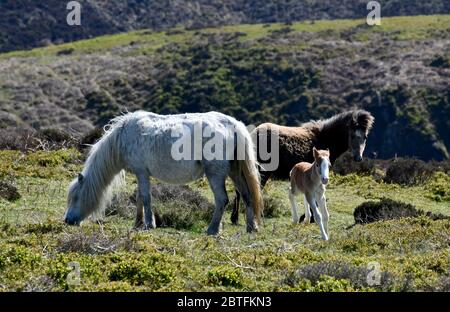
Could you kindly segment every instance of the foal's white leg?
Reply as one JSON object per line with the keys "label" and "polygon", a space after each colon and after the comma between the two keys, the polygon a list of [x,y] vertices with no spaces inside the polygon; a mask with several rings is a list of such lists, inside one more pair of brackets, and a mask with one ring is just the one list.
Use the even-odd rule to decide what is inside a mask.
{"label": "foal's white leg", "polygon": [[326,232],[329,238],[328,224],[329,218],[329,212],[327,208],[325,193],[325,187],[322,186],[317,192],[316,195],[316,199],[319,206],[320,211],[322,215],[322,219],[324,226]]}
{"label": "foal's white leg", "polygon": [[291,204],[292,212],[292,220],[294,224],[298,223],[299,221],[298,210],[298,206],[296,202],[294,193],[293,192],[292,188],[289,188],[289,199]]}
{"label": "foal's white leg", "polygon": [[306,224],[309,224],[310,222],[311,216],[311,212],[310,207],[307,200],[306,195],[304,195],[304,199],[305,213],[305,218],[303,222]]}
{"label": "foal's white leg", "polygon": [[318,225],[319,225],[322,236],[322,237],[324,240],[328,240],[329,239],[324,227],[322,215],[316,203],[315,196],[313,195],[306,195],[306,198],[309,204],[312,209],[314,215],[315,221]]}

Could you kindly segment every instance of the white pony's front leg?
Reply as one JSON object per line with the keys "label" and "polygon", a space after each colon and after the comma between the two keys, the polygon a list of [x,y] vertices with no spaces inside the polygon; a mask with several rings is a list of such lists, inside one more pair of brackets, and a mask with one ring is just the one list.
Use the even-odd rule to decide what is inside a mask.
{"label": "white pony's front leg", "polygon": [[299,221],[298,210],[298,206],[295,199],[295,194],[294,196],[292,188],[289,188],[289,199],[291,204],[292,214],[292,220],[294,224],[298,223]]}
{"label": "white pony's front leg", "polygon": [[151,201],[150,184],[149,177],[143,174],[137,175],[139,191],[140,200],[142,200],[144,208],[144,212],[145,228],[147,230],[156,228],[155,217],[151,207]]}

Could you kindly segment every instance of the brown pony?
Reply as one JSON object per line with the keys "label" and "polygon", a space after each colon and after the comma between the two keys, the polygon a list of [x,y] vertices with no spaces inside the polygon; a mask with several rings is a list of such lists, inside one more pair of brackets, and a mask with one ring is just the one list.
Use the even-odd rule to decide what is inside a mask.
{"label": "brown pony", "polygon": [[[332,165],[336,159],[348,150],[352,153],[354,160],[358,162],[362,161],[367,138],[370,130],[374,122],[374,117],[368,112],[364,110],[351,110],[339,114],[325,120],[313,121],[304,124],[299,127],[287,127],[269,123],[262,124],[253,131],[252,135],[253,139],[259,141],[255,143],[258,148],[260,140],[264,140],[267,146],[271,146],[272,131],[279,136],[279,165],[274,171],[265,171],[260,169],[262,189],[270,178],[283,179],[289,179],[290,170],[299,162],[314,162],[313,147],[323,150],[328,148],[330,152],[330,160]],[[240,196],[237,191],[231,218],[232,223],[237,224],[239,216],[239,206]],[[258,160],[264,169],[264,160],[260,159],[261,151],[258,150]]]}

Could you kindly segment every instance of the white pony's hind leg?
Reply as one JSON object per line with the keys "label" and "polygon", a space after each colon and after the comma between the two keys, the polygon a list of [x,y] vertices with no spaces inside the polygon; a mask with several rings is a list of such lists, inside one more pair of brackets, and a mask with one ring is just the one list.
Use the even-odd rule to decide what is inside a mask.
{"label": "white pony's hind leg", "polygon": [[215,235],[219,234],[222,219],[225,208],[228,203],[228,198],[226,190],[225,183],[227,177],[230,169],[230,164],[223,162],[218,162],[210,161],[205,167],[205,173],[209,183],[210,187],[213,192],[215,201],[215,208],[212,219],[207,231],[207,235]]}
{"label": "white pony's hind leg", "polygon": [[144,209],[142,197],[140,194],[139,189],[136,195],[136,205],[137,207],[136,216],[134,229],[139,229],[143,227],[144,225]]}
{"label": "white pony's hind leg", "polygon": [[299,222],[298,209],[299,211],[298,206],[296,202],[294,193],[293,192],[292,188],[289,188],[289,199],[291,204],[292,214],[292,220],[294,224],[298,223]]}
{"label": "white pony's hind leg", "polygon": [[305,218],[303,222],[306,224],[310,224],[311,214],[310,206],[307,200],[306,195],[304,195],[304,199],[305,213]]}

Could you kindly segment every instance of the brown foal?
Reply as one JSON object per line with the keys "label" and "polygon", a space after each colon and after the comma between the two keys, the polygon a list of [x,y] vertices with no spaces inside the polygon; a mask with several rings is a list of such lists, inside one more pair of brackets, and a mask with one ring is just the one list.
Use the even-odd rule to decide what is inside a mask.
{"label": "brown foal", "polygon": [[326,203],[325,192],[325,187],[329,180],[329,169],[331,165],[330,160],[330,152],[327,150],[318,150],[314,147],[313,149],[314,161],[313,163],[302,162],[295,165],[290,174],[290,179],[289,198],[291,203],[293,222],[298,224],[299,220],[298,211],[298,206],[294,198],[300,194],[304,194],[305,216],[304,223],[309,223],[311,215],[310,208],[313,212],[316,223],[319,225],[323,240],[329,240],[328,227],[329,214]]}

